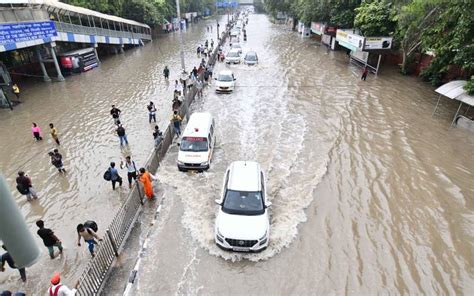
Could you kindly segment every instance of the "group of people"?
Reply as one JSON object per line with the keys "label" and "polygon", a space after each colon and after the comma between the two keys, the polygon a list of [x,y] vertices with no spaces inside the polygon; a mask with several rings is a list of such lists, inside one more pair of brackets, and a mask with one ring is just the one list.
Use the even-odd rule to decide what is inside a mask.
{"label": "group of people", "polygon": [[204,46],[202,44],[198,46],[196,50],[197,56],[197,57],[201,57],[203,56],[207,58],[209,56],[210,56],[214,48],[214,41],[212,38],[211,41],[207,40],[205,41]]}
{"label": "group of people", "polygon": [[[128,188],[132,188],[133,182],[138,181],[143,184],[145,196],[150,200],[155,198],[152,182],[158,178],[143,167],[138,168],[131,156],[126,156],[125,161],[121,161],[119,167],[127,171]],[[84,223],[78,224],[76,228],[77,234],[77,245],[81,246],[82,240],[86,243],[91,256],[95,257],[95,246],[102,240],[97,231],[97,224],[93,221],[87,221]],[[44,220],[37,220],[36,224],[38,228],[37,234],[42,240],[44,245],[48,250],[49,257],[53,260],[56,256],[55,247],[59,253],[63,254],[63,246],[61,241],[55,234],[53,230],[46,228]],[[177,137],[181,135],[181,123],[183,119],[179,113],[182,102],[181,98],[184,93],[185,81],[180,82],[176,79],[172,105],[173,113],[171,119],[172,126]],[[31,178],[23,171],[19,171],[16,180],[18,192],[26,196],[28,201],[39,198],[33,186]],[[197,84],[198,94],[202,94],[202,83],[199,78],[202,74],[205,82],[212,78],[212,65],[207,65],[204,57],[198,69],[195,66],[189,77]],[[71,295],[75,294],[75,289],[70,289],[62,284],[59,273],[54,273],[50,281],[52,286],[48,289],[48,293],[53,296],[64,295]],[[121,146],[128,145],[128,141],[125,129],[120,120],[122,111],[113,104],[110,113],[114,122]],[[149,123],[155,122],[153,136],[157,148],[162,141],[163,135],[156,123],[156,107],[152,101],[147,105]],[[111,162],[103,178],[111,182],[113,191],[117,185],[122,186],[123,181],[116,166],[116,162]],[[6,263],[12,268],[18,269],[22,280],[26,282],[26,268],[17,268],[11,256],[5,246],[3,246],[6,252],[0,256],[0,271],[4,271]],[[48,153],[54,166],[61,173],[65,173],[63,157],[57,148]],[[215,43],[211,38],[210,45],[207,39],[204,46],[198,47],[198,55],[206,57],[210,56]],[[32,133],[35,141],[42,141],[43,137],[41,129],[37,123],[32,123]],[[49,123],[51,138],[60,146],[58,131],[54,124]],[[163,71],[164,78],[168,81],[170,72],[167,65]],[[1,295],[12,295],[11,291],[4,291]],[[14,92],[19,94],[19,89]]]}

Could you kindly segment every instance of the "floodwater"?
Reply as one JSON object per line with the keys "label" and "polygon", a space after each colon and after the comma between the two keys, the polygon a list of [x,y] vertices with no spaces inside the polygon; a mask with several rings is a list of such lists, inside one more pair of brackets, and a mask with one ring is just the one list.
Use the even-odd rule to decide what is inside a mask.
{"label": "floodwater", "polygon": [[[106,182],[102,177],[110,162],[115,161],[118,165],[127,155],[131,155],[138,167],[145,164],[154,146],[152,133],[155,125],[148,123],[148,102],[153,101],[157,107],[157,123],[162,131],[168,125],[171,115],[171,102],[173,97],[174,79],[178,79],[180,68],[178,33],[159,37],[145,47],[129,50],[122,54],[104,58],[100,67],[83,74],[66,78],[65,83],[49,83],[26,81],[19,84],[22,90],[21,103],[12,111],[0,109],[0,172],[7,178],[15,198],[42,251],[42,259],[27,271],[28,282],[24,285],[20,280],[18,271],[7,268],[6,273],[0,273],[0,289],[22,290],[32,294],[48,288],[50,275],[55,271],[61,271],[66,284],[72,286],[79,277],[90,256],[86,246],[77,247],[76,225],[90,219],[97,221],[99,228],[99,235],[103,235],[106,228],[129,192],[126,170],[119,171],[125,183],[113,192],[110,182]],[[195,53],[197,46],[208,38],[216,40],[215,20],[213,32],[207,32],[203,23],[190,27],[185,35],[187,69],[198,65],[200,60]],[[39,219],[44,219],[47,227],[53,229],[66,248],[63,256],[51,261],[45,248],[36,233],[37,229],[35,222]],[[19,170],[23,170],[32,178],[32,182],[39,195],[39,199],[30,203],[16,191],[15,179]],[[122,111],[121,120],[127,132],[130,146],[121,148],[115,130],[115,126],[109,112],[113,103]],[[67,175],[62,176],[51,164],[47,153],[57,147],[62,154]],[[31,133],[31,122],[37,122],[43,131],[43,141],[35,142]],[[55,144],[49,133],[49,122],[54,123],[58,130],[61,146]],[[165,64],[171,69],[170,81],[166,82],[162,74]]]}
{"label": "floodwater", "polygon": [[[210,171],[200,174],[178,172],[176,165],[178,147],[173,145],[157,172],[165,199],[159,221],[150,238],[132,294],[139,295],[174,294],[205,295],[291,295],[474,294],[474,184],[474,139],[471,133],[460,129],[447,130],[455,107],[444,102],[437,117],[430,117],[436,98],[431,88],[410,77],[404,77],[389,68],[378,77],[370,76],[366,82],[359,80],[360,70],[349,65],[343,52],[330,52],[311,41],[301,39],[286,27],[271,24],[264,15],[251,15],[247,31],[249,40],[243,44],[244,51],[255,50],[259,55],[259,66],[217,65],[214,71],[230,68],[238,79],[235,92],[229,95],[216,95],[212,86],[193,104],[193,111],[210,111],[216,119],[217,145]],[[36,86],[24,93],[27,101],[14,112],[0,111],[1,170],[14,184],[14,174],[20,167],[28,172],[41,195],[40,200],[29,204],[16,196],[28,222],[44,217],[68,248],[64,257],[50,262],[45,251],[43,261],[28,271],[31,279],[25,289],[46,288],[49,274],[54,270],[65,270],[69,279],[77,276],[88,256],[86,248],[74,247],[75,224],[93,217],[105,227],[127,192],[126,188],[114,192],[101,178],[108,162],[124,156],[128,151],[121,151],[108,112],[113,102],[122,110],[133,156],[143,164],[152,146],[151,129],[147,123],[146,103],[153,98],[159,105],[160,128],[168,121],[171,91],[161,77],[164,60],[177,69],[178,59],[176,36],[170,35],[149,46],[106,59],[98,70],[69,79],[66,83]],[[232,160],[257,160],[267,173],[268,198],[272,201],[270,245],[264,252],[254,254],[224,252],[213,243],[214,220],[217,209],[214,200],[219,192],[225,170]],[[30,121],[37,121],[44,129],[50,120],[58,124],[68,176],[60,177],[50,165],[45,153],[54,146],[49,136],[43,143],[34,143],[29,133]],[[207,33],[202,25],[193,28],[195,34],[187,34],[188,53],[194,53],[195,44]],[[0,282],[20,286],[17,272],[9,272]]]}

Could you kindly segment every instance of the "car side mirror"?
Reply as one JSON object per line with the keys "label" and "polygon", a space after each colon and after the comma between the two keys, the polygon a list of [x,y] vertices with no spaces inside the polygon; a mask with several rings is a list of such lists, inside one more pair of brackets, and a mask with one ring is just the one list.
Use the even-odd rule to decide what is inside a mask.
{"label": "car side mirror", "polygon": [[268,201],[266,203],[266,208],[268,208],[272,206],[272,203]]}
{"label": "car side mirror", "polygon": [[236,78],[232,79],[235,81],[236,81]]}
{"label": "car side mirror", "polygon": [[215,203],[219,205],[221,205],[221,200],[219,199],[215,199]]}

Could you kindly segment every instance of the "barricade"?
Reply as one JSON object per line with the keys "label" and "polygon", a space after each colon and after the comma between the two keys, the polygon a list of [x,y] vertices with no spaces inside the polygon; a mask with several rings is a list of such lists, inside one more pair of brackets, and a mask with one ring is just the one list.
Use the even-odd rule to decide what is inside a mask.
{"label": "barricade", "polygon": [[[138,183],[135,183],[125,202],[117,212],[109,226],[106,230],[103,239],[100,243],[95,257],[90,260],[79,279],[77,290],[77,295],[84,296],[98,295],[101,291],[116,257],[118,257],[122,247],[127,239],[140,212],[144,203],[144,199],[141,187]],[[175,134],[172,123],[170,123],[163,134],[163,139],[159,146],[154,149],[148,158],[145,167],[150,171],[155,171],[171,145]],[[185,98],[180,108],[179,113],[182,118],[189,117],[189,108],[192,103],[197,92],[196,86],[185,91]],[[215,62],[219,47],[224,44],[228,32],[223,32],[221,40],[209,59],[208,64],[214,64]],[[202,81],[202,75],[198,78]]]}

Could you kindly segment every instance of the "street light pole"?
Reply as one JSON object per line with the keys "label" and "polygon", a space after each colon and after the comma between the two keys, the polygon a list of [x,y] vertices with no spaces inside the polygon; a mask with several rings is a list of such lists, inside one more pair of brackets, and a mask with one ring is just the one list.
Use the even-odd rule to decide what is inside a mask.
{"label": "street light pole", "polygon": [[184,50],[184,43],[182,30],[181,25],[180,9],[180,5],[179,0],[176,0],[177,12],[177,16],[179,27],[179,32],[180,50],[181,64],[183,77],[186,72],[185,69]]}

